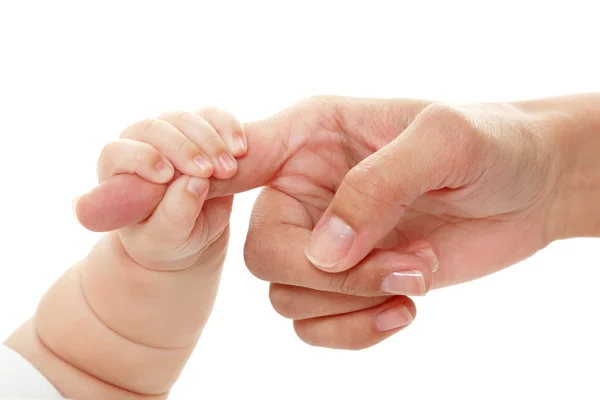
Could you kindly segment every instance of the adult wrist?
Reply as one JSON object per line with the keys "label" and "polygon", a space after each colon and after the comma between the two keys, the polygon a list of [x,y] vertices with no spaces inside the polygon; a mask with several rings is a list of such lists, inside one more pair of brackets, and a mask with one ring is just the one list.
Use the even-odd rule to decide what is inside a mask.
{"label": "adult wrist", "polygon": [[540,118],[547,134],[547,138],[556,157],[553,161],[559,170],[557,182],[552,192],[547,224],[549,241],[578,237],[600,237],[600,94],[584,94],[547,99],[527,104]]}

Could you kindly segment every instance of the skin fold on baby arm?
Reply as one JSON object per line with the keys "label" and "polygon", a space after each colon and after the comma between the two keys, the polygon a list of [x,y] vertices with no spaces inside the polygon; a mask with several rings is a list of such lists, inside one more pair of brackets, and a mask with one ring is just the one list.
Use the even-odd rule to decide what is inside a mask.
{"label": "skin fold on baby arm", "polygon": [[[117,181],[133,174],[168,189],[158,194],[151,214],[143,221],[106,234],[92,249],[88,255],[65,272],[43,297],[35,314],[6,340],[5,345],[20,354],[42,373],[64,397],[82,399],[96,398],[115,399],[165,398],[191,354],[211,313],[227,249],[232,196],[207,199],[210,183],[208,178],[229,179],[237,173],[237,159],[247,152],[247,141],[240,123],[229,114],[213,107],[196,112],[173,112],[136,123],[125,129],[119,139],[105,146],[98,161],[99,184],[111,179]],[[125,188],[119,195],[136,197]]]}

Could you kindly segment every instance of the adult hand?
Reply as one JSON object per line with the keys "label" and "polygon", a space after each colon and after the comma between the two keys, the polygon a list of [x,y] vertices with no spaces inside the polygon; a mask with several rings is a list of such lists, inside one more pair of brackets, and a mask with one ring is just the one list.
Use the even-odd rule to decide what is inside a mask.
{"label": "adult hand", "polygon": [[[245,250],[246,265],[256,277],[272,282],[270,294],[274,309],[293,320],[297,334],[309,344],[337,348],[364,348],[379,342],[410,323],[415,315],[414,305],[405,295],[422,295],[431,289],[474,279],[506,267],[533,254],[556,237],[555,214],[564,161],[554,131],[568,123],[566,116],[550,111],[552,103],[491,104],[459,107],[422,101],[357,99],[334,97],[319,97],[300,103],[267,120],[245,125],[249,154],[239,161],[239,173],[230,181],[213,181],[211,196],[220,196],[266,185],[255,205]],[[119,194],[119,181],[99,188],[79,200],[77,211],[82,224],[102,230],[100,203],[121,202],[124,211],[113,225],[144,217],[145,204],[160,196],[160,187],[137,190],[137,197]]]}

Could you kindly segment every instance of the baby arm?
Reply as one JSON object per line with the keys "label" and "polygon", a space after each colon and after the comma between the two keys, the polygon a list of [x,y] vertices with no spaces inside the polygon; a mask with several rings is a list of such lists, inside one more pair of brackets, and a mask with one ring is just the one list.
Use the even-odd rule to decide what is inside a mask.
{"label": "baby arm", "polygon": [[246,139],[239,124],[232,116],[213,109],[194,113],[173,113],[132,125],[124,131],[120,139],[106,146],[100,157],[98,170],[100,183],[120,174],[136,174],[147,181],[168,186],[150,216],[141,222],[107,234],[96,244],[87,257],[72,267],[53,285],[40,302],[36,315],[17,330],[5,344],[20,354],[48,378],[62,395],[71,398],[165,398],[191,353],[211,312],[227,247],[232,196],[206,200],[210,176],[226,180],[237,172],[235,157],[244,155]]}

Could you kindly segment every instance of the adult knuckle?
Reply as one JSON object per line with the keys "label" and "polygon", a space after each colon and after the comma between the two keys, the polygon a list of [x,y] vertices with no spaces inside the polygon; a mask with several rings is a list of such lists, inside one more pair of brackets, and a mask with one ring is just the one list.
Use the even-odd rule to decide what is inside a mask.
{"label": "adult knuckle", "polygon": [[324,104],[330,105],[335,102],[339,99],[339,97],[334,95],[328,94],[320,94],[318,95],[314,95],[304,99],[303,102],[308,105],[311,106],[320,106]]}
{"label": "adult knuckle", "polygon": [[315,320],[306,319],[308,320],[294,320],[293,324],[294,330],[299,339],[305,343],[312,346],[319,347],[326,347],[322,337],[317,333],[318,331]]}
{"label": "adult knuckle", "polygon": [[309,128],[313,128],[333,125],[334,123],[331,117],[336,115],[339,108],[339,97],[332,95],[322,94],[324,95],[316,95],[304,98],[294,104],[285,111],[285,113],[291,113],[295,115],[296,119],[302,121],[303,125]]}
{"label": "adult knuckle", "polygon": [[[353,331],[345,324],[341,324],[337,321],[330,319],[322,320],[324,319],[304,319],[294,321],[294,330],[299,339],[311,346],[335,349],[354,350],[361,350],[369,347],[373,344],[362,335]],[[323,324],[334,324],[327,327]]]}
{"label": "adult knuckle", "polygon": [[349,295],[357,295],[362,292],[360,285],[360,281],[354,269],[332,274],[329,285],[329,291],[334,292],[341,293]]}
{"label": "adult knuckle", "polygon": [[426,121],[432,123],[437,123],[441,121],[453,121],[462,120],[463,115],[459,108],[449,104],[441,103],[432,103],[423,109],[419,116],[422,121]]}
{"label": "adult knuckle", "polygon": [[293,319],[299,315],[297,308],[297,303],[294,295],[285,285],[275,284],[271,284],[269,291],[269,298],[272,305],[275,311],[282,316],[286,318]]}
{"label": "adult knuckle", "polygon": [[377,167],[374,162],[368,162],[377,158],[375,154],[370,161],[364,161],[356,165],[348,174],[345,182],[353,197],[361,200],[359,204],[360,208],[364,207],[364,200],[368,201],[376,206],[380,205],[387,206],[392,205],[397,197],[397,190],[392,183],[391,179],[382,173],[382,168]]}
{"label": "adult knuckle", "polygon": [[[485,126],[482,122],[480,115],[472,111],[445,104],[432,104],[423,111],[419,121],[421,125],[420,133],[424,135],[424,142],[435,144],[434,150],[432,155],[437,163],[445,165],[447,171],[460,171],[464,172],[467,166],[480,159],[487,141],[485,137]],[[455,182],[445,182],[452,185],[461,185],[462,179]]]}
{"label": "adult knuckle", "polygon": [[249,234],[244,247],[244,259],[247,267],[250,273],[257,278],[264,281],[268,281],[271,274],[269,265],[267,262],[265,247],[266,244],[268,247],[268,240],[264,240],[261,235],[253,235]]}
{"label": "adult knuckle", "polygon": [[440,104],[434,103],[425,108],[419,116],[420,123],[429,128],[423,131],[433,133],[436,137],[437,141],[449,145],[454,148],[468,140],[474,139],[478,136],[480,131],[477,127],[471,114],[465,110],[458,107],[446,104]]}

